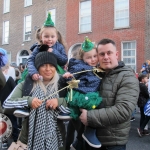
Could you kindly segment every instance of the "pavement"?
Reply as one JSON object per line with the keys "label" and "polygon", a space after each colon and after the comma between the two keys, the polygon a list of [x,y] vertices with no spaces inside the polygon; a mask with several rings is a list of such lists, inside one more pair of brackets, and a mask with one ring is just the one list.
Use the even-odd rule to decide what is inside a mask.
{"label": "pavement", "polygon": [[[140,116],[139,109],[137,108],[135,115],[135,120],[131,122],[131,128],[129,136],[129,141],[128,141],[126,150],[150,150],[150,135],[141,137],[139,137],[137,130],[138,126],[139,128]],[[9,145],[11,144],[12,140],[13,139],[9,139]],[[149,132],[150,130],[150,120],[149,122]],[[0,148],[0,150],[6,150],[8,149],[4,149]]]}
{"label": "pavement", "polygon": [[[140,116],[139,110],[138,107],[135,115],[135,120],[131,122],[131,128],[129,137],[129,141],[128,141],[126,150],[150,150],[150,135],[145,136],[141,137],[139,137],[137,130],[138,126],[139,128]],[[149,132],[150,130],[150,120],[149,122]]]}

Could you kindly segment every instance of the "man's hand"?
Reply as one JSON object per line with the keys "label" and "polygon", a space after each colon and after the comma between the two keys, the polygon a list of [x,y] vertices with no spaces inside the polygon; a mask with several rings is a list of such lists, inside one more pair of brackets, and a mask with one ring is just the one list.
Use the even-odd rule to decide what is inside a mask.
{"label": "man's hand", "polygon": [[35,97],[32,101],[32,103],[31,104],[33,109],[35,109],[41,106],[41,105],[43,101]]}
{"label": "man's hand", "polygon": [[54,99],[48,100],[47,100],[46,104],[46,108],[49,109],[49,108],[52,109],[56,109],[57,106],[58,108],[58,101],[55,97]]}
{"label": "man's hand", "polygon": [[80,117],[79,117],[82,123],[86,126],[88,125],[87,118],[87,110],[83,109],[80,109],[81,113]]}

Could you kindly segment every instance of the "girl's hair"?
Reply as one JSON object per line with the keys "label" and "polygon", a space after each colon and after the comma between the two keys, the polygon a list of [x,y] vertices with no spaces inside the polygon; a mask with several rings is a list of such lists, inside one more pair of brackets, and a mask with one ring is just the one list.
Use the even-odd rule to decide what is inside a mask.
{"label": "girl's hair", "polygon": [[35,37],[39,45],[41,43],[40,34],[41,28],[39,28],[36,30]]}
{"label": "girl's hair", "polygon": [[[54,92],[58,91],[58,84],[59,76],[57,72],[58,71],[56,71],[53,78],[52,79],[48,84],[47,86],[50,84],[52,84],[51,91]],[[37,80],[39,81],[34,81],[33,87],[31,91],[32,92],[33,92],[35,88],[39,85],[41,88],[45,93],[46,95],[47,90],[45,86],[41,80]]]}
{"label": "girl's hair", "polygon": [[[55,28],[57,27],[49,26],[50,27],[42,26],[44,27],[40,28],[39,34],[38,35],[40,39],[40,37],[42,34],[45,28],[53,28],[57,31],[56,32],[58,38],[58,42],[62,44],[65,48],[66,50],[66,45],[63,39],[61,33]],[[39,44],[43,45],[41,44],[43,44],[41,40],[38,40],[41,42]]]}
{"label": "girl's hair", "polygon": [[[77,59],[78,59],[82,60],[84,55],[86,52],[82,50],[81,46],[77,51],[76,58]],[[96,45],[94,45],[93,49],[95,49],[97,51]]]}

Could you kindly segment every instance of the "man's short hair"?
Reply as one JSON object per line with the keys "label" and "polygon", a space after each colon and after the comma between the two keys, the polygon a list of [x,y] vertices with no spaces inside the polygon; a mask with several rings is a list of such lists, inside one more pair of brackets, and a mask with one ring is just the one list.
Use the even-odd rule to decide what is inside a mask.
{"label": "man's short hair", "polygon": [[138,79],[141,83],[142,79],[143,79],[148,76],[144,74],[140,74],[138,78]]}
{"label": "man's short hair", "polygon": [[101,45],[105,45],[110,43],[114,45],[116,48],[116,45],[114,41],[110,39],[103,39],[99,41],[97,46]]}

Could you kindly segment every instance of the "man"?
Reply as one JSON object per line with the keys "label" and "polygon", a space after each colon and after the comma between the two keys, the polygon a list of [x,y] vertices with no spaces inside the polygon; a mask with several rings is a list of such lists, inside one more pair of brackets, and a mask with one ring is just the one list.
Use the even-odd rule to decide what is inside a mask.
{"label": "man", "polygon": [[[84,109],[81,109],[81,113],[80,118],[81,122],[85,125],[87,125],[97,129],[97,136],[102,144],[101,150],[125,150],[128,139],[130,127],[130,121],[131,115],[136,106],[139,94],[139,82],[136,78],[133,72],[129,67],[125,66],[123,62],[118,62],[118,52],[116,48],[115,42],[109,39],[104,39],[99,42],[97,47],[98,51],[98,55],[99,61],[101,68],[105,70],[105,75],[102,80],[100,88],[100,94],[103,98],[100,107],[96,109],[88,111]],[[88,146],[87,150],[92,150],[95,148],[89,148]]]}

